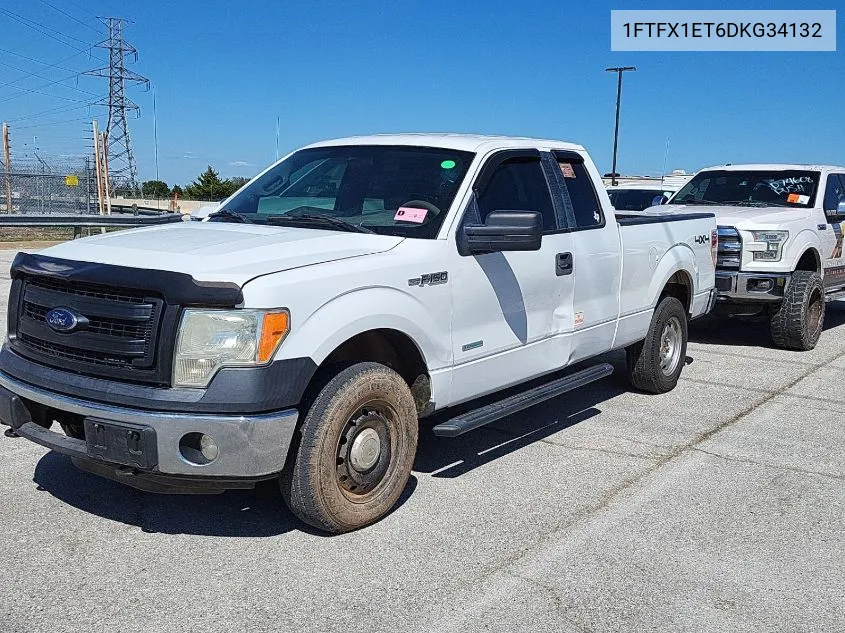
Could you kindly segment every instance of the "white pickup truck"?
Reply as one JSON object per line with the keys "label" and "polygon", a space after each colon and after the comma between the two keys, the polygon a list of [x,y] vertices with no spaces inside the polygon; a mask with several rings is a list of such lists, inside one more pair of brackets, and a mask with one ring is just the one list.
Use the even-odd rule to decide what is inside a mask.
{"label": "white pickup truck", "polygon": [[[207,221],[113,233],[65,243],[36,254],[20,254],[13,263],[8,338],[0,354],[0,419],[16,434],[71,456],[79,468],[147,490],[171,492],[216,492],[276,477],[291,511],[309,524],[331,532],[349,531],[379,519],[395,504],[407,482],[416,450],[419,418],[441,410],[435,434],[452,437],[609,374],[613,367],[600,363],[563,376],[552,373],[609,350],[626,348],[631,381],[640,389],[657,393],[673,389],[685,363],[688,319],[707,313],[714,301],[715,220],[712,214],[616,216],[593,164],[583,147],[558,141],[457,135],[397,135],[352,138],[315,144],[295,152],[268,168],[223,204]],[[543,384],[501,395],[502,390],[545,376]],[[484,397],[488,402],[450,414],[450,407]]]}
{"label": "white pickup truck", "polygon": [[712,167],[698,172],[662,209],[675,212],[708,210],[716,214],[719,227],[719,240],[716,281],[719,295],[716,313],[747,317],[760,316],[769,320],[774,344],[787,349],[808,350],[815,347],[823,329],[825,301],[840,296],[845,288],[845,258],[843,254],[843,223],[845,219],[845,167],[779,164],[750,164]]}

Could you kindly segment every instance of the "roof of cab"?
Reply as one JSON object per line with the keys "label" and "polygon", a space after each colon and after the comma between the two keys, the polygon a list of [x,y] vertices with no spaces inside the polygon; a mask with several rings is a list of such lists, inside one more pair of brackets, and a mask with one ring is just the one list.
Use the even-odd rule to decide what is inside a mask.
{"label": "roof of cab", "polygon": [[802,170],[825,171],[845,171],[845,167],[829,165],[799,164],[774,163],[770,164],[757,163],[755,164],[741,164],[717,165],[705,168],[701,171],[716,170],[724,170],[728,171],[743,170],[755,171],[774,170]]}
{"label": "roof of cab", "polygon": [[383,134],[351,137],[321,141],[307,146],[308,148],[326,146],[349,145],[400,145],[434,147],[474,152],[479,153],[496,149],[519,148],[554,148],[568,150],[584,151],[583,146],[562,141],[521,137],[495,136],[464,134],[440,133],[409,133],[407,134]]}

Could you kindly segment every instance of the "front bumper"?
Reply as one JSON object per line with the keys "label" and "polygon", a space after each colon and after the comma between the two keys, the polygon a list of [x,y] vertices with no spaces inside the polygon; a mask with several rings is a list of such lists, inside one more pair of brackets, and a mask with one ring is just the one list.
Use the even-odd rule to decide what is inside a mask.
{"label": "front bumper", "polygon": [[790,273],[764,273],[729,271],[716,271],[716,286],[719,302],[735,302],[768,303],[778,302],[782,300],[786,288],[791,278]]}
{"label": "front bumper", "polygon": [[[197,478],[245,478],[260,479],[282,471],[298,418],[298,410],[292,409],[269,413],[241,415],[206,414],[140,410],[87,401],[33,386],[0,372],[0,421],[13,427],[17,434],[58,452],[69,455],[81,463],[107,465],[128,473]],[[87,422],[91,420],[114,424],[117,428],[142,429],[152,440],[155,449],[146,451],[154,456],[154,463],[145,462],[141,467],[132,464],[131,459],[112,462],[102,459],[91,437],[76,439],[41,426],[34,419],[36,410],[44,411],[46,407],[53,415],[72,414]],[[211,436],[219,448],[217,459],[205,464],[196,464],[185,458],[180,449],[180,440],[189,433],[199,433]]]}

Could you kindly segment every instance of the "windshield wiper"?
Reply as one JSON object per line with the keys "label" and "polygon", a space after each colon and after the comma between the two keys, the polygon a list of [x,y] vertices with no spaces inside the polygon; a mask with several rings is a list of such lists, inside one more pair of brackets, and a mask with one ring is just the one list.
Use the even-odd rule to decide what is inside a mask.
{"label": "windshield wiper", "polygon": [[254,223],[254,220],[248,218],[246,214],[239,213],[228,209],[223,209],[208,216],[210,220],[217,219],[219,218],[222,221],[230,221],[238,223]]}
{"label": "windshield wiper", "polygon": [[702,205],[718,205],[722,203],[701,199],[695,198],[687,199],[673,201],[672,204],[679,204]]}
{"label": "windshield wiper", "polygon": [[267,220],[269,224],[286,224],[294,226],[298,225],[316,227],[328,227],[332,229],[349,232],[353,232],[374,234],[376,232],[361,225],[354,224],[338,218],[325,215],[313,214],[298,214],[294,216],[283,215],[269,216]]}
{"label": "windshield wiper", "polygon": [[785,204],[776,202],[766,202],[754,200],[737,200],[733,201],[728,201],[724,202],[725,205],[736,206],[761,207],[783,207],[790,206]]}

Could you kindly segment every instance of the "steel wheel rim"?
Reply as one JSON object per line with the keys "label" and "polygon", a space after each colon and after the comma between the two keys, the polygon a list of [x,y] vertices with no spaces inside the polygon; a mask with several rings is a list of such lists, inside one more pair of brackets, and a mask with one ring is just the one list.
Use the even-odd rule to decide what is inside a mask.
{"label": "steel wheel rim", "polygon": [[660,368],[664,375],[668,376],[672,375],[677,368],[681,360],[681,356],[683,339],[681,323],[675,316],[669,318],[664,327],[660,339]]}
{"label": "steel wheel rim", "polygon": [[338,439],[336,451],[336,462],[337,484],[341,492],[352,502],[364,502],[379,490],[382,485],[388,480],[393,451],[391,427],[398,416],[392,406],[382,401],[370,401],[357,407],[349,417]]}

